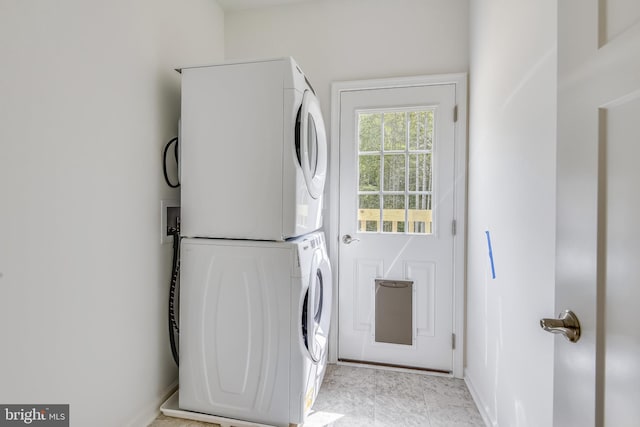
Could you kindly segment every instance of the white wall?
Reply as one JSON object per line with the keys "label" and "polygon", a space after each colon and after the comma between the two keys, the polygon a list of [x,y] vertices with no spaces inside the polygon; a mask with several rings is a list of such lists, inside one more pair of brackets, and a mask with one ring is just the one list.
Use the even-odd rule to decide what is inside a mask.
{"label": "white wall", "polygon": [[[552,425],[553,364],[553,336],[540,330],[538,319],[554,315],[555,187],[556,41],[556,0],[529,0],[514,2],[503,0],[472,0],[470,16],[470,111],[468,257],[467,380],[492,424],[508,427]],[[497,279],[491,279],[485,230],[491,232]]]}
{"label": "white wall", "polygon": [[460,72],[466,72],[468,68],[468,0],[323,0],[296,4],[229,12],[225,16],[225,59],[239,59],[293,56],[310,79],[320,99],[328,131],[330,127],[330,84],[335,81]]}
{"label": "white wall", "polygon": [[0,355],[0,403],[70,403],[72,426],[100,426],[145,425],[178,376],[168,348],[166,313],[171,246],[159,244],[160,199],[178,197],[163,182],[161,164],[162,145],[176,133],[181,83],[173,68],[187,64],[219,61],[223,58],[224,16],[216,2],[209,0],[104,0],[0,0],[0,56],[2,64],[0,83],[0,285],[2,348]]}

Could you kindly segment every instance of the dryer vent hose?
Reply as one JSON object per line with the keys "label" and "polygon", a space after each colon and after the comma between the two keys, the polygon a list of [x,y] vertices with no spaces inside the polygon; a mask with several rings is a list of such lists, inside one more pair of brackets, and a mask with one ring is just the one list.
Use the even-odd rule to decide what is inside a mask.
{"label": "dryer vent hose", "polygon": [[177,319],[176,310],[178,303],[176,300],[176,296],[179,291],[179,278],[180,262],[179,258],[180,236],[180,222],[178,217],[176,227],[170,227],[168,231],[173,237],[173,253],[172,270],[169,290],[168,311],[168,318],[169,336],[172,355],[176,365],[179,365],[178,340],[179,338],[179,327]]}

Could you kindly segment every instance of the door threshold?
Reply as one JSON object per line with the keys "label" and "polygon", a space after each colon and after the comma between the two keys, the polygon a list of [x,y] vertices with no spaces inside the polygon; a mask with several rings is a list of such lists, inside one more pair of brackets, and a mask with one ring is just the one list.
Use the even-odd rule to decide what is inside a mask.
{"label": "door threshold", "polygon": [[338,364],[341,365],[356,366],[376,369],[393,371],[414,373],[438,376],[445,376],[450,377],[454,374],[450,371],[440,370],[425,368],[402,365],[369,361],[365,361],[349,359],[338,359]]}

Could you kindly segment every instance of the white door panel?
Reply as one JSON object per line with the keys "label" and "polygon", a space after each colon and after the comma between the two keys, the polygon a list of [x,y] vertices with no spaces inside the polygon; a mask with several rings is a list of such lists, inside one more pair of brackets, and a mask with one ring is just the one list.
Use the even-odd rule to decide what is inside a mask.
{"label": "white door panel", "polygon": [[640,254],[640,230],[633,226],[640,216],[640,193],[637,186],[640,181],[640,170],[636,162],[640,157],[640,134],[637,127],[637,121],[640,116],[640,97],[634,97],[606,110],[606,168],[607,172],[606,205],[606,282],[605,297],[606,305],[604,323],[605,334],[604,353],[605,368],[604,377],[604,412],[606,425],[623,426],[638,422],[640,418],[640,334],[638,314],[634,306],[640,299],[640,267],[637,261]]}
{"label": "white door panel", "polygon": [[[434,84],[418,86],[376,88],[340,92],[340,135],[339,300],[339,327],[338,358],[342,360],[411,367],[449,372],[453,371],[452,335],[454,328],[454,235],[452,231],[456,201],[456,155],[454,111],[457,101],[455,84]],[[376,319],[386,326],[396,318],[383,316],[382,292],[377,292],[376,278],[391,281],[380,283],[387,291],[401,281],[412,281],[405,309],[410,311],[409,323],[402,327],[410,328],[410,344],[376,338]],[[389,316],[399,307],[388,306]]]}
{"label": "white door panel", "polygon": [[554,426],[636,426],[640,415],[637,403],[640,399],[640,337],[637,326],[640,320],[636,305],[640,295],[638,260],[640,256],[640,233],[636,225],[640,212],[640,198],[636,195],[640,172],[635,161],[639,154],[640,133],[637,124],[640,112],[640,8],[637,1],[619,0],[563,0],[558,2],[559,55],[558,98],[558,173],[556,283],[556,312],[572,309],[581,321],[582,336],[576,344],[556,337],[554,377]]}

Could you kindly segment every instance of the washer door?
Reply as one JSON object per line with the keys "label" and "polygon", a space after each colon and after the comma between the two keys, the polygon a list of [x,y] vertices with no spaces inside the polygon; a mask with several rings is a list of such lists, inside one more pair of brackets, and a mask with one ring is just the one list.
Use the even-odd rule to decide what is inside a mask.
{"label": "washer door", "polygon": [[302,314],[302,331],[305,345],[313,362],[319,362],[326,353],[330,323],[332,290],[330,265],[321,250],[316,250],[312,260],[311,267],[310,282],[304,300]]}
{"label": "washer door", "polygon": [[323,119],[319,103],[315,95],[309,90],[305,90],[296,123],[296,151],[299,164],[302,170],[309,193],[315,199],[319,198],[322,194],[324,187],[326,177],[327,165],[327,148],[326,133]]}

